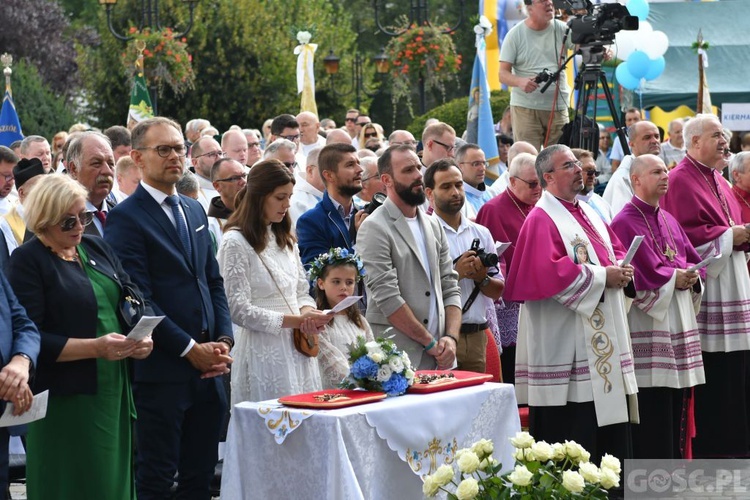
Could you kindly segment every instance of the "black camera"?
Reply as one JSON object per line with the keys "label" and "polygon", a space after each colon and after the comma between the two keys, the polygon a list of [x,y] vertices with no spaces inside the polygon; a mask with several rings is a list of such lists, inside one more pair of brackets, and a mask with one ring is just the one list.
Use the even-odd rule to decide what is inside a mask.
{"label": "black camera", "polygon": [[367,214],[372,214],[373,211],[379,207],[384,203],[386,199],[386,195],[382,193],[378,192],[373,195],[370,203],[366,205],[363,209]]}
{"label": "black camera", "polygon": [[571,42],[582,46],[591,45],[608,45],[615,41],[615,34],[621,30],[637,30],[639,25],[637,16],[631,16],[625,6],[617,3],[607,3],[592,5],[591,0],[553,0],[555,8],[562,10],[569,14],[577,15],[584,14],[579,17],[573,17],[567,22],[572,33]]}
{"label": "black camera", "polygon": [[472,242],[470,250],[474,251],[476,255],[479,259],[483,266],[487,268],[497,266],[499,261],[498,256],[494,253],[489,253],[485,251],[485,249],[480,247],[480,240],[476,237]]}
{"label": "black camera", "polygon": [[553,73],[551,73],[548,69],[544,69],[536,75],[534,79],[535,83],[539,84],[543,82],[545,82],[549,80],[553,77]]}

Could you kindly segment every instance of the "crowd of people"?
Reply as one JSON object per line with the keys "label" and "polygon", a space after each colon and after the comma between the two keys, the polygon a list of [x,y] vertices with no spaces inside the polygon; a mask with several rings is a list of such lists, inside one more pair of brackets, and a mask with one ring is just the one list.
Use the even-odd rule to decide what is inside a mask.
{"label": "crowd of people", "polygon": [[[515,385],[519,403],[530,406],[530,432],[540,441],[576,440],[597,457],[609,452],[621,458],[744,457],[750,453],[748,385],[750,340],[750,279],[745,253],[750,250],[749,154],[728,155],[728,138],[716,116],[702,115],[669,126],[670,139],[662,143],[657,126],[633,114],[627,135],[630,154],[613,161],[606,132],[596,152],[545,143],[546,131],[524,141],[538,112],[517,111],[513,101],[496,138],[503,157],[489,161],[480,146],[462,141],[450,125],[434,120],[416,137],[404,129],[388,133],[355,108],[348,111],[342,128],[309,112],[276,116],[259,130],[232,128],[219,135],[204,118],[182,126],[161,116],[123,127],[56,135],[51,146],[43,136],[27,136],[16,150],[0,146],[0,267],[0,305],[9,334],[0,338],[0,397],[24,413],[40,391],[50,390],[47,417],[28,425],[28,498],[207,498],[229,409],[235,404],[336,387],[348,373],[348,348],[360,335],[369,341],[387,333],[419,369],[487,370],[487,351],[500,354],[502,380]],[[165,317],[149,337],[136,341],[126,336],[143,314]],[[639,235],[644,238],[631,263],[622,261],[630,245]],[[333,315],[332,309],[352,295],[359,300]],[[530,92],[537,90],[526,78],[515,82]],[[720,175],[728,166],[732,184]],[[544,1],[530,7],[546,12]],[[604,155],[608,177],[601,176]]]}

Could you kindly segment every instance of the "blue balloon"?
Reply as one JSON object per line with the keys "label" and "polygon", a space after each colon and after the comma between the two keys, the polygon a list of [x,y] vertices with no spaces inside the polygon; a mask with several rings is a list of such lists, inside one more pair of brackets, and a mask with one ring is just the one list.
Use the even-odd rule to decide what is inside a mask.
{"label": "blue balloon", "polygon": [[630,14],[638,17],[640,21],[645,21],[648,17],[650,8],[647,0],[629,0],[627,4],[627,8]]}
{"label": "blue balloon", "polygon": [[648,73],[650,66],[651,60],[645,52],[636,49],[628,58],[626,63],[628,68],[628,72],[633,76],[640,79]]}
{"label": "blue balloon", "polygon": [[649,81],[653,80],[659,77],[663,72],[665,68],[665,60],[663,56],[661,56],[656,59],[651,60],[648,72],[644,76],[645,79]]}
{"label": "blue balloon", "polygon": [[623,62],[616,67],[615,74],[618,83],[623,87],[629,90],[634,90],[640,86],[640,79],[635,77],[629,73],[627,64]]}

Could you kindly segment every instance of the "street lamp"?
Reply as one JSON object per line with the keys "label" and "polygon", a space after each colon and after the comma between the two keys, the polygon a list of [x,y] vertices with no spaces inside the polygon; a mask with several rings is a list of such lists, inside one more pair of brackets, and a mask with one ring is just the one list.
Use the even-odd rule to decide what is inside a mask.
{"label": "street lamp", "polygon": [[[409,20],[407,26],[417,25],[418,26],[431,25],[429,18],[429,0],[410,0]],[[396,37],[406,32],[408,28],[403,29],[399,31],[392,31],[381,24],[379,13],[379,5],[382,0],[373,0],[373,4],[375,12],[375,21],[378,29],[390,37]],[[424,77],[420,74],[418,83],[420,98],[420,110],[421,114],[426,113],[426,107],[425,86]],[[459,18],[455,25],[445,30],[441,30],[444,34],[449,34],[455,31],[463,22],[464,0],[459,0]],[[386,2],[384,9],[389,5]]]}
{"label": "street lamp", "polygon": [[[163,29],[160,23],[159,4],[159,0],[140,0],[140,20],[138,20],[138,31],[142,31],[146,28],[160,31]],[[112,23],[111,13],[112,9],[118,0],[99,0],[100,4],[106,7],[107,24],[110,32],[116,39],[126,42],[132,40],[135,36],[122,35],[115,30]],[[194,11],[195,7],[200,0],[181,0],[188,5],[190,17],[187,27],[180,33],[174,35],[174,38],[179,39],[187,35],[190,31],[192,27],[194,19]],[[156,86],[150,85],[153,111],[156,116],[157,113],[157,101]]]}
{"label": "street lamp", "polygon": [[[330,78],[330,87],[333,94],[339,96],[344,96],[355,92],[356,107],[359,108],[361,104],[361,93],[370,98],[374,97],[379,93],[380,89],[374,91],[368,91],[364,83],[364,70],[365,58],[358,53],[355,53],[352,70],[352,86],[350,90],[343,92],[337,91],[335,87],[335,76],[339,70],[340,59],[331,48],[328,55],[323,59],[325,70]],[[384,48],[381,48],[381,52],[370,59],[375,65],[377,75],[383,75],[388,73],[389,67],[389,60]]]}

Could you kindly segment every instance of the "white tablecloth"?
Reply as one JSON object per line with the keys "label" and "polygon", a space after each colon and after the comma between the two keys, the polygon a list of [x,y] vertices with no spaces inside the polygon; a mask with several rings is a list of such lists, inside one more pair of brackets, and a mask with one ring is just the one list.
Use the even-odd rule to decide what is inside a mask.
{"label": "white tablecloth", "polygon": [[[296,412],[314,412],[278,445],[257,408],[267,407],[270,402],[246,402],[234,406],[228,434],[221,489],[223,499],[230,500],[268,498],[325,499],[420,499],[422,484],[420,477],[405,460],[404,450],[392,451],[405,446],[410,437],[409,433],[394,434],[394,426],[382,427],[383,416],[392,413],[401,427],[407,429],[417,421],[432,416],[460,423],[453,436],[459,449],[466,447],[480,438],[492,439],[495,445],[494,457],[502,462],[505,470],[510,470],[514,462],[509,440],[520,428],[514,388],[506,384],[486,383],[482,385],[427,395],[407,395],[375,403],[336,410],[321,411],[289,409],[293,418]],[[422,465],[430,467],[427,449],[437,436],[427,437],[424,432],[414,431],[425,441],[421,445],[411,442],[409,448],[423,456]],[[441,437],[440,446],[453,445],[452,440]],[[410,409],[414,419],[405,418]],[[368,422],[368,413],[372,413],[372,421]],[[386,434],[388,441],[378,434]]]}

